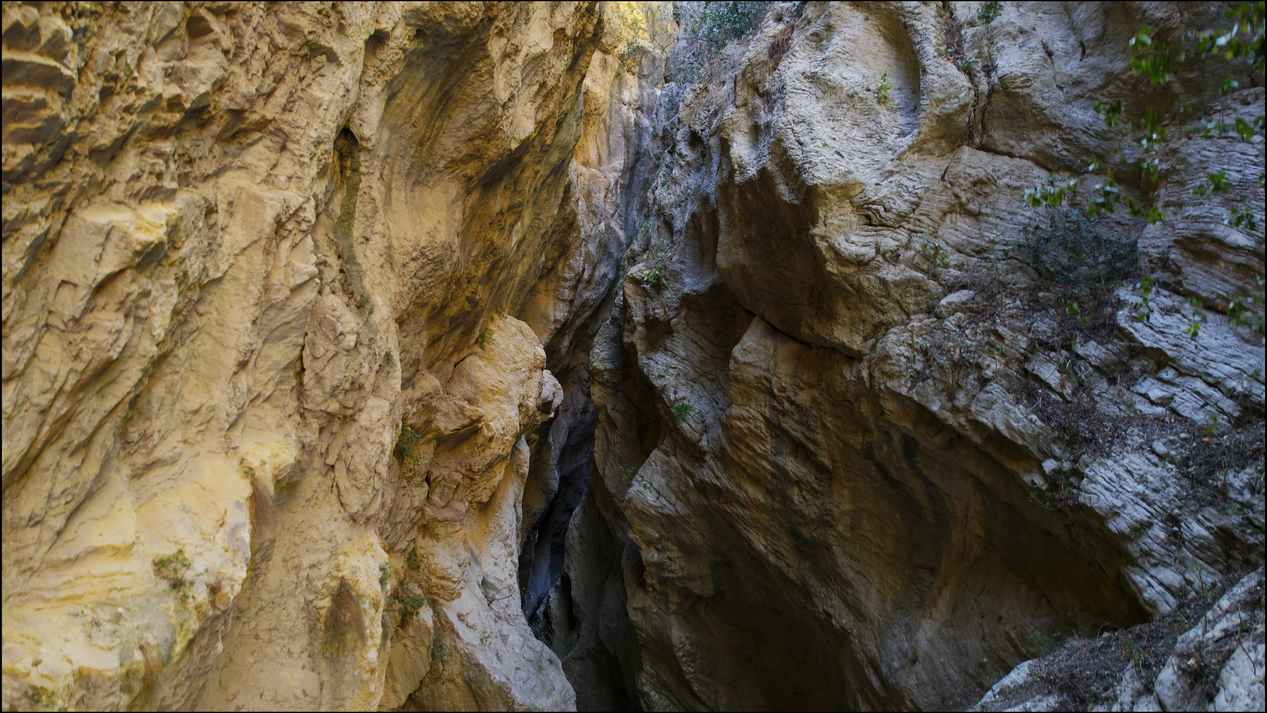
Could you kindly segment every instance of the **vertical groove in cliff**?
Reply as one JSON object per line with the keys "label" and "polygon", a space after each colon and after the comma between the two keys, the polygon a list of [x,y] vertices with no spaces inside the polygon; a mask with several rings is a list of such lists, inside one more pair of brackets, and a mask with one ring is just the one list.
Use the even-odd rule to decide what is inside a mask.
{"label": "vertical groove in cliff", "polygon": [[[653,146],[666,50],[674,32],[668,4],[605,4],[603,34],[581,96],[583,137],[575,153],[572,178],[576,199],[577,252],[562,257],[539,289],[553,291],[568,308],[562,320],[537,308],[548,300],[530,301],[525,318],[532,324],[556,323],[546,347],[549,367],[559,378],[564,394],[556,419],[542,428],[533,456],[524,508],[526,529],[521,546],[519,580],[525,613],[535,633],[557,653],[584,709],[632,709],[639,706],[632,679],[636,655],[623,604],[612,606],[602,587],[624,590],[618,569],[611,578],[609,552],[593,552],[594,539],[578,540],[580,530],[606,527],[588,504],[594,496],[594,437],[597,415],[592,402],[590,354],[596,333],[618,302],[630,245],[638,238],[639,216],[644,212],[645,188],[658,163]],[[601,588],[590,583],[594,570],[602,570]],[[601,622],[594,609],[604,606]]]}
{"label": "vertical groove in cliff", "polygon": [[[1260,3],[699,3],[3,3],[3,679],[2,709],[900,709],[945,708],[1261,709],[1264,665],[1263,7]],[[1217,37],[1223,52],[1176,56],[1162,85],[1139,73],[1169,49]],[[1168,118],[1144,143],[1133,120],[1146,104]]]}

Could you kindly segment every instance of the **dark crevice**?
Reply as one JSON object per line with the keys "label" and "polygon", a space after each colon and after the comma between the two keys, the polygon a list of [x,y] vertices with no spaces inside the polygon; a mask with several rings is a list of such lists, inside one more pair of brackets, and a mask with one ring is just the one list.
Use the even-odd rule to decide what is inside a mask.
{"label": "dark crevice", "polygon": [[[527,536],[520,558],[519,578],[525,616],[539,637],[549,643],[549,633],[540,626],[542,613],[550,592],[562,574],[565,550],[565,541],[569,520],[585,494],[587,482],[594,471],[593,450],[596,415],[586,399],[584,413],[574,415],[578,420],[568,428],[565,441],[555,466],[559,475],[558,489],[540,520]],[[543,427],[541,443],[546,445],[538,450],[534,458],[551,457],[549,447],[550,429],[549,425]]]}

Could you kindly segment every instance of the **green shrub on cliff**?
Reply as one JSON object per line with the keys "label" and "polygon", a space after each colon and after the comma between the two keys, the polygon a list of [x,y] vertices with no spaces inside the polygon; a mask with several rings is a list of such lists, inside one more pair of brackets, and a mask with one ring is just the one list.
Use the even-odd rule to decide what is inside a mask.
{"label": "green shrub on cliff", "polygon": [[755,31],[772,3],[731,0],[712,0],[707,2],[689,3],[678,3],[675,8],[675,14],[680,28],[679,45],[670,61],[669,74],[673,81],[680,81],[689,84],[701,81],[708,75],[706,68],[728,43],[745,37]]}
{"label": "green shrub on cliff", "polygon": [[769,6],[769,2],[736,1],[732,0],[714,0],[703,3],[703,8],[689,29],[691,36],[717,48],[723,46],[728,42],[742,37],[757,29]]}
{"label": "green shrub on cliff", "polygon": [[[1032,208],[1076,208],[1093,219],[1124,209],[1132,216],[1154,225],[1167,217],[1156,197],[1168,174],[1166,147],[1176,138],[1176,127],[1192,124],[1191,113],[1200,99],[1185,95],[1190,89],[1176,80],[1176,75],[1199,71],[1210,78],[1224,96],[1241,88],[1243,81],[1261,85],[1264,68],[1264,1],[1228,3],[1222,8],[1220,25],[1202,30],[1190,30],[1166,39],[1144,24],[1129,41],[1131,73],[1145,80],[1152,91],[1139,93],[1139,101],[1095,100],[1092,107],[1110,129],[1120,125],[1133,128],[1130,150],[1134,152],[1134,191],[1124,193],[1110,161],[1099,158],[1089,164],[1083,175],[1062,179],[1053,178],[1024,192],[1023,203]],[[1244,196],[1235,196],[1233,182],[1224,169],[1207,171],[1206,180],[1191,192],[1196,199],[1214,200],[1216,195],[1225,207],[1224,224],[1260,242],[1264,238]],[[1221,115],[1206,118],[1198,135],[1205,139],[1228,135],[1249,143],[1264,132],[1264,117],[1251,121],[1239,116],[1229,125]],[[1147,276],[1139,284],[1142,305],[1136,318],[1146,321],[1151,314],[1150,293],[1155,280]],[[1191,320],[1186,333],[1195,338],[1200,331],[1200,316]],[[1234,313],[1244,305],[1236,301],[1226,306],[1229,317],[1235,321],[1243,316]],[[1089,192],[1080,193],[1084,180],[1095,180]]]}

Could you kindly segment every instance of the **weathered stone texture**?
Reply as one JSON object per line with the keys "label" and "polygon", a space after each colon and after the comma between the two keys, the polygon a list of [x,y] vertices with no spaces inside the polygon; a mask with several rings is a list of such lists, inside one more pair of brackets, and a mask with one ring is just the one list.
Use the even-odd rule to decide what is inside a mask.
{"label": "weathered stone texture", "polygon": [[[521,612],[515,575],[530,444],[562,400],[542,346],[572,321],[575,287],[554,289],[557,259],[570,253],[574,271],[591,268],[576,223],[578,194],[601,190],[579,168],[623,163],[587,146],[633,153],[605,127],[607,106],[578,102],[597,46],[611,59],[648,34],[621,26],[640,13],[607,13],[592,3],[6,3],[4,7],[3,279],[4,707],[159,708],[573,707],[575,697],[553,653],[532,637]],[[604,76],[639,86],[633,68],[607,67]]]}
{"label": "weathered stone texture", "polygon": [[[1145,22],[1166,38],[1196,19],[1176,4],[1005,3],[993,22],[978,19],[981,3],[812,3],[775,6],[755,34],[682,94],[675,117],[661,126],[663,165],[652,187],[650,235],[591,354],[599,422],[596,456],[610,530],[637,552],[623,579],[640,658],[636,686],[646,708],[934,708],[969,705],[1019,661],[1042,653],[1064,637],[1137,624],[1166,614],[1203,588],[1262,562],[1262,336],[1228,318],[1228,301],[1261,292],[1263,237],[1222,224],[1231,201],[1194,195],[1208,172],[1223,168],[1256,218],[1262,211],[1262,138],[1201,137],[1198,124],[1173,128],[1161,223],[1149,226],[1122,213],[1095,221],[1021,206],[1024,189],[1083,169],[1126,136],[1105,131],[1091,103],[1147,95],[1147,86],[1127,73],[1128,39]],[[1221,100],[1208,78],[1186,74],[1176,81],[1228,120],[1263,116],[1261,76]],[[1078,280],[1094,281],[1102,298],[1086,324],[1071,316],[1059,295]],[[1150,319],[1138,321],[1140,275],[1156,279]],[[1189,335],[1191,296],[1206,304],[1199,339]],[[1235,698],[1246,683],[1233,670],[1225,695]]]}
{"label": "weathered stone texture", "polygon": [[[898,709],[958,707],[1262,708],[1264,344],[1243,313],[1262,319],[1263,137],[1208,136],[1195,110],[1170,127],[1159,221],[1022,207],[1024,190],[1106,159],[1128,196],[1140,195],[1139,149],[1097,115],[1095,101],[1177,99],[1129,72],[1128,38],[1145,23],[1162,42],[1213,20],[1217,8],[1165,3],[1007,3],[992,18],[985,3],[773,3],[753,31],[708,53],[690,32],[708,8],[661,3],[9,3],[3,5],[3,708],[98,709]],[[1147,658],[1104,660],[1121,684],[1072,696],[1061,662],[1173,624]],[[1261,74],[1224,93],[1202,72],[1177,69],[1178,95],[1229,123],[1264,114]],[[1253,230],[1224,221],[1235,204],[1251,211]],[[1214,170],[1224,171],[1227,193],[1202,194]]]}

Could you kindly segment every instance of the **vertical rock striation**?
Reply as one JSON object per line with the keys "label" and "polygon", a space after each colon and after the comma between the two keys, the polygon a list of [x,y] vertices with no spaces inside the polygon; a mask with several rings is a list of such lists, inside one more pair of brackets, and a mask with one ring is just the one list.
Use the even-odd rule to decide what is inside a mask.
{"label": "vertical rock striation", "polygon": [[[1223,307],[1262,290],[1262,228],[1238,231],[1220,221],[1230,204],[1196,199],[1206,172],[1224,170],[1255,219],[1263,210],[1261,141],[1202,136],[1195,116],[1166,156],[1172,171],[1159,201],[1173,209],[1156,225],[1117,215],[1091,221],[1069,212],[1027,210],[1018,204],[1025,188],[1076,172],[1117,145],[1092,106],[1147,89],[1128,73],[1128,39],[1143,23],[1170,39],[1191,19],[1178,5],[1003,4],[994,18],[979,4],[810,3],[776,5],[749,39],[726,49],[682,97],[660,130],[665,157],[652,189],[648,233],[591,355],[599,420],[595,456],[601,475],[584,507],[603,513],[607,533],[597,537],[581,512],[575,537],[605,543],[609,572],[624,542],[623,586],[637,645],[635,689],[646,708],[938,708],[969,705],[1015,664],[1070,636],[1141,624],[1262,561],[1263,338]],[[1224,97],[1189,73],[1176,81],[1227,121],[1262,119],[1261,75]],[[1155,281],[1149,319],[1139,320],[1141,274]],[[1191,296],[1209,306],[1198,338],[1190,337]],[[1089,315],[1079,321],[1062,299],[1077,290]]]}
{"label": "vertical rock striation", "polygon": [[[1233,126],[1262,127],[1264,79],[1249,73],[1223,91],[1201,73],[1178,67],[1170,90],[1156,90],[1130,71],[1129,37],[1146,24],[1160,44],[1217,21],[1220,5],[1191,11],[1177,3],[90,3],[9,3],[3,6],[3,709],[613,709],[1228,708],[1263,705],[1263,136],[1206,130],[1202,110]],[[1128,197],[1145,190],[1128,126],[1108,127],[1096,107],[1133,97],[1189,106],[1169,128],[1160,221],[1018,205],[1027,187],[1067,178],[1106,157]]]}
{"label": "vertical rock striation", "polygon": [[[605,137],[585,135],[610,107],[579,100],[597,46],[609,63],[625,50],[619,16],[590,3],[8,4],[4,8],[4,406],[4,708],[571,708],[576,700],[555,656],[531,635],[521,612],[516,574],[531,446],[566,395],[546,366],[546,345],[563,354],[578,332],[602,291],[592,250],[620,252],[618,244],[579,240],[578,191],[599,188],[583,178],[578,155]],[[594,166],[618,165],[599,151]]]}
{"label": "vertical rock striation", "polygon": [[[603,3],[603,29],[581,91],[582,135],[573,159],[573,181],[577,191],[577,226],[582,240],[539,287],[541,297],[530,302],[523,317],[540,333],[547,333],[552,320],[558,324],[546,346],[550,368],[559,378],[565,394],[559,411],[534,452],[528,492],[524,502],[526,524],[530,524],[520,562],[525,611],[532,625],[557,653],[577,693],[578,707],[585,710],[626,709],[636,704],[628,660],[631,637],[622,601],[610,600],[603,616],[573,615],[568,611],[601,606],[607,589],[575,589],[573,583],[609,573],[609,552],[576,543],[577,522],[593,519],[586,494],[594,475],[593,444],[597,415],[591,400],[591,371],[589,353],[598,324],[606,317],[628,265],[627,249],[640,238],[648,182],[660,160],[653,143],[667,48],[674,38],[675,25],[670,3]],[[618,593],[622,587],[618,577],[610,583]],[[553,314],[539,307],[552,305]]]}

